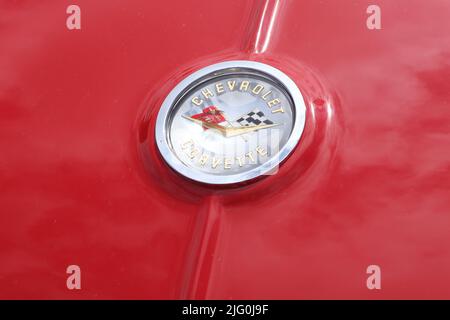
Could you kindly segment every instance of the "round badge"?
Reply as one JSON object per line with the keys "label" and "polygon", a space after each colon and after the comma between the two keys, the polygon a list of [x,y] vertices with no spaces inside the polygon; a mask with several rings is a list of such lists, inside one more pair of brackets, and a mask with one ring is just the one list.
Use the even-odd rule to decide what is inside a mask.
{"label": "round badge", "polygon": [[171,168],[189,179],[209,184],[231,184],[246,181],[273,172],[286,157],[294,150],[304,130],[306,108],[301,92],[293,81],[285,74],[279,70],[266,64],[249,61],[229,61],[208,66],[192,74],[179,83],[170,93],[164,101],[158,115],[155,130],[156,141],[161,155]]}

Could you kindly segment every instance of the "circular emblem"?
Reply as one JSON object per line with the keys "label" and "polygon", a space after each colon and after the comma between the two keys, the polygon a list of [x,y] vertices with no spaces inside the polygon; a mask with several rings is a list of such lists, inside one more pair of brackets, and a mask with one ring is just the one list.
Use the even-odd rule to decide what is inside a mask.
{"label": "circular emblem", "polygon": [[266,64],[249,61],[229,61],[208,66],[194,73],[183,80],[172,90],[163,103],[157,118],[156,129],[156,141],[161,154],[166,162],[177,172],[190,179],[209,184],[230,184],[250,180],[262,175],[269,174],[289,155],[297,144],[304,129],[306,108],[300,90],[288,76],[279,70]]}

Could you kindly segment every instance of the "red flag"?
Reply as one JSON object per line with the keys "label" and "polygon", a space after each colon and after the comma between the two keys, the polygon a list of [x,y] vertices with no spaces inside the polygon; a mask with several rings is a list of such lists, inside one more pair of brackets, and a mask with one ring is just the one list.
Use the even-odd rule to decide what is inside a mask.
{"label": "red flag", "polygon": [[[223,112],[219,110],[214,106],[210,106],[202,110],[202,113],[196,114],[191,116],[192,118],[200,120],[206,122],[216,124],[226,121],[226,119],[223,114]],[[204,127],[204,129],[208,129],[206,128]]]}

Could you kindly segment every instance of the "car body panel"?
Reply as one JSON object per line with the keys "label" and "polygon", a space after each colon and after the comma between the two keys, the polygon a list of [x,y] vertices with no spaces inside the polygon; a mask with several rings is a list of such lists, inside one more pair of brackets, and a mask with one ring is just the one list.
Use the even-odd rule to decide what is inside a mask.
{"label": "car body panel", "polygon": [[[382,9],[382,30],[368,30],[366,25],[368,1],[172,1],[79,1],[83,29],[70,31],[65,26],[67,1],[0,2],[0,43],[0,298],[15,299],[278,299],[349,298],[382,299],[450,298],[450,222],[449,135],[450,99],[450,1],[376,1]],[[154,121],[162,101],[171,89],[188,74],[212,63],[245,59],[269,63],[289,75],[301,89],[308,109],[305,130],[298,146],[276,174],[247,184],[225,189],[187,181],[168,168],[159,155],[154,142]],[[66,286],[66,266],[76,264],[82,269],[82,290],[68,290]],[[379,264],[382,271],[382,290],[366,289],[366,267]]]}

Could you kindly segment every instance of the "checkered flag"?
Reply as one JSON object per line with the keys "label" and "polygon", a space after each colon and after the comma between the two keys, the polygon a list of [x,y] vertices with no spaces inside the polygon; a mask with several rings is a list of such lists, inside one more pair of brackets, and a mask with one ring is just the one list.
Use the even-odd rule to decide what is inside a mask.
{"label": "checkered flag", "polygon": [[258,109],[255,109],[250,112],[242,116],[238,119],[235,121],[238,123],[242,126],[252,126],[265,125],[269,125],[274,124],[271,120],[267,119],[264,113]]}

